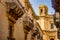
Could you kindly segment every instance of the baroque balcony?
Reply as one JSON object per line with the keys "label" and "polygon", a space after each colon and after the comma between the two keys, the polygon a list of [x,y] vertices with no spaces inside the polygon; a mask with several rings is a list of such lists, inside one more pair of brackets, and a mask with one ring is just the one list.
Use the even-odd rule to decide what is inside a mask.
{"label": "baroque balcony", "polygon": [[29,32],[29,31],[33,29],[34,25],[34,23],[32,19],[28,16],[26,16],[23,21],[24,27],[25,30]]}

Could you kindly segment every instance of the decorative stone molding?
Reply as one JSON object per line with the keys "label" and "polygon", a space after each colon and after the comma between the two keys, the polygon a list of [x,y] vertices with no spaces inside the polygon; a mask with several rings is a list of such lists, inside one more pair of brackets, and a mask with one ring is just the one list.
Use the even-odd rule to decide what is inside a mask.
{"label": "decorative stone molding", "polygon": [[14,2],[6,2],[7,10],[8,19],[9,23],[9,35],[8,40],[16,40],[13,38],[14,30],[14,25],[18,19],[19,18],[24,14],[24,13],[21,7],[20,7]]}
{"label": "decorative stone molding", "polygon": [[33,21],[29,16],[25,16],[23,19],[24,30],[25,36],[25,40],[27,40],[27,36],[30,31],[31,30],[32,30],[34,26],[34,22]]}
{"label": "decorative stone molding", "polygon": [[25,28],[28,32],[33,29],[34,25],[34,23],[32,19],[28,16],[24,17],[23,23],[24,25],[24,30]]}

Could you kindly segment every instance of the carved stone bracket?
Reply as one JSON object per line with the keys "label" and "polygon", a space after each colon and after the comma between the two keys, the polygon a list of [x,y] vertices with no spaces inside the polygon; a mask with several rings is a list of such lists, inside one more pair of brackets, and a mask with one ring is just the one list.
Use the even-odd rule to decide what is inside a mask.
{"label": "carved stone bracket", "polygon": [[21,17],[24,13],[22,10],[22,8],[18,6],[19,5],[14,2],[6,2],[7,8],[7,13],[10,15],[15,15],[11,17],[17,17],[17,19],[16,20]]}
{"label": "carved stone bracket", "polygon": [[31,31],[33,31],[32,36],[35,37],[38,33],[38,29],[36,28]]}
{"label": "carved stone bracket", "polygon": [[14,30],[14,25],[18,19],[19,18],[24,14],[21,8],[14,2],[6,2],[7,8],[7,12],[9,24],[9,35],[8,40],[16,40],[13,38]]}
{"label": "carved stone bracket", "polygon": [[30,17],[26,16],[28,17],[25,17],[23,21],[24,27],[28,32],[33,29],[34,25],[33,21]]}
{"label": "carved stone bracket", "polygon": [[25,40],[27,40],[28,31],[29,33],[31,29],[32,30],[34,26],[34,22],[33,21],[29,16],[25,16],[23,19],[24,28],[25,36]]}

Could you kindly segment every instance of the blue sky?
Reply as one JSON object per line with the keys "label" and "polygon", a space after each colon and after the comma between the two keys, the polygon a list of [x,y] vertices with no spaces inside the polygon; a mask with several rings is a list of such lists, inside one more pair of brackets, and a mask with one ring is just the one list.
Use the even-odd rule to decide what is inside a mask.
{"label": "blue sky", "polygon": [[46,5],[47,7],[48,5],[48,13],[50,14],[54,14],[55,11],[54,10],[52,7],[52,5],[51,0],[30,0],[30,2],[36,14],[38,15],[38,6],[42,4]]}

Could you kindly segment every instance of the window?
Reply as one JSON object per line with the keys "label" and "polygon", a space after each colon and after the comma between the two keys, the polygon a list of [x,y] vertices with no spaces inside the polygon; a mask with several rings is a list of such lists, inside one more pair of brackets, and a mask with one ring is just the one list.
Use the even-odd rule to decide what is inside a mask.
{"label": "window", "polygon": [[54,40],[52,37],[50,40]]}
{"label": "window", "polygon": [[43,12],[42,8],[41,10],[41,14]]}
{"label": "window", "polygon": [[54,24],[52,22],[51,24],[51,29],[53,29],[54,28]]}

